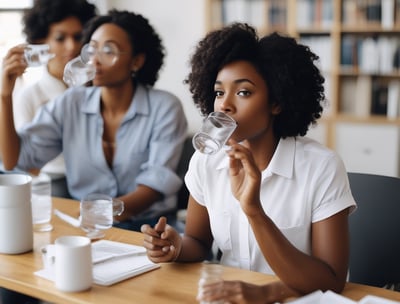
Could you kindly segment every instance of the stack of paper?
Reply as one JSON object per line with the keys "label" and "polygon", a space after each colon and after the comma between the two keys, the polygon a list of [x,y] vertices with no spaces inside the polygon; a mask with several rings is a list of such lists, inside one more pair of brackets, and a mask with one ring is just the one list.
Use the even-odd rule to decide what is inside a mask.
{"label": "stack of paper", "polygon": [[[92,243],[93,278],[94,283],[101,285],[108,286],[151,270],[159,268],[160,265],[154,263],[147,258],[145,247],[107,240],[101,240],[96,242]],[[47,265],[43,269],[36,272],[34,274],[46,279],[54,281],[54,265]],[[46,254],[55,254],[53,245],[48,245]]]}
{"label": "stack of paper", "polygon": [[151,262],[148,258],[144,247],[124,243],[102,240],[92,244],[92,253],[94,266],[93,267],[93,277],[96,284],[108,286],[143,273],[160,267],[160,265]]}

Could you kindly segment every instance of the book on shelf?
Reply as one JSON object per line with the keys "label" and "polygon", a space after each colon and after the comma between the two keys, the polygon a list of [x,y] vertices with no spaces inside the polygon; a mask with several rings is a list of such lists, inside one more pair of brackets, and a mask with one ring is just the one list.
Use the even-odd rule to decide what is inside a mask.
{"label": "book on shelf", "polygon": [[361,76],[357,77],[356,83],[355,100],[355,105],[354,114],[357,116],[361,117],[365,117],[369,116],[370,112],[371,105],[372,85],[372,79],[370,76],[364,75],[359,75]]}
{"label": "book on shelf", "polygon": [[296,7],[297,15],[297,25],[300,29],[305,28],[318,27],[322,29],[328,29],[332,26],[333,20],[333,0],[297,0]]}
{"label": "book on shelf", "polygon": [[355,111],[355,103],[356,105],[357,101],[355,98],[355,93],[357,82],[355,77],[343,77],[342,82],[341,80],[340,95],[340,112],[344,114],[347,114],[354,115]]}
{"label": "book on shelf", "polygon": [[382,12],[381,18],[381,22],[382,28],[389,29],[393,28],[395,23],[394,19],[395,17],[395,0],[381,0],[382,6],[381,12]]}
{"label": "book on shelf", "polygon": [[345,35],[342,37],[341,46],[341,65],[344,67],[354,67],[358,65],[358,44],[359,42],[357,37],[352,35]]}
{"label": "book on shelf", "polygon": [[376,115],[387,115],[388,97],[388,84],[384,81],[380,81],[377,79],[375,80],[374,80],[372,85],[371,110],[371,114]]}
{"label": "book on shelf", "polygon": [[254,0],[250,1],[244,0],[222,0],[222,16],[223,24],[229,24],[233,22],[245,22],[250,24],[258,28],[264,27],[265,12],[264,5],[265,5],[264,0]]}
{"label": "book on shelf", "polygon": [[384,29],[389,29],[393,28],[398,17],[396,14],[396,9],[398,9],[398,0],[344,0],[342,7],[342,21],[344,25],[353,26],[366,26],[364,25],[380,26]]}
{"label": "book on shelf", "polygon": [[[364,37],[357,35],[343,35],[341,46],[341,66],[347,68],[351,68],[362,73],[375,74],[388,74],[397,73],[400,65],[400,37],[385,35],[380,35],[377,37]],[[372,57],[376,60],[371,60]]]}
{"label": "book on shelf", "polygon": [[272,26],[273,27],[280,27],[285,28],[287,23],[287,7],[285,1],[277,0],[270,0],[272,1],[268,1],[267,15],[268,25]]}
{"label": "book on shelf", "polygon": [[331,71],[333,59],[332,61],[332,39],[330,35],[300,35],[300,41],[301,43],[308,46],[312,52],[319,56],[318,64],[320,69],[325,72]]}
{"label": "book on shelf", "polygon": [[387,117],[390,119],[395,119],[399,117],[400,111],[400,80],[390,80],[388,86],[388,90],[387,111]]}

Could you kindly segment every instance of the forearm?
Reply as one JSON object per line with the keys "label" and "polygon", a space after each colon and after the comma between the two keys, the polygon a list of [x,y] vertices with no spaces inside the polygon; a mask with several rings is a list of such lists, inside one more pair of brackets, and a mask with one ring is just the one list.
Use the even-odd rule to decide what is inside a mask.
{"label": "forearm", "polygon": [[158,201],[162,199],[162,194],[151,188],[143,185],[139,185],[136,190],[125,195],[119,197],[124,203],[124,207],[125,207],[124,211],[121,216],[115,218],[120,221],[129,219],[130,217],[138,214],[142,212],[151,207],[151,205]]}
{"label": "forearm", "polygon": [[249,217],[249,221],[261,250],[264,256],[274,271],[278,276],[286,285],[299,292],[305,294],[317,289],[325,290],[330,289],[340,293],[343,288],[346,281],[340,275],[336,274],[330,266],[321,260],[302,252],[290,243],[268,216],[263,214]]}
{"label": "forearm", "polygon": [[2,160],[4,164],[5,169],[10,170],[14,168],[17,163],[19,157],[20,147],[20,141],[15,129],[13,117],[12,96],[5,94],[1,94],[0,101],[0,149],[2,156]]}
{"label": "forearm", "polygon": [[182,248],[180,253],[177,258],[177,261],[182,262],[196,262],[205,260],[207,258],[210,251],[207,247],[199,241],[191,237],[184,235],[182,238]]}

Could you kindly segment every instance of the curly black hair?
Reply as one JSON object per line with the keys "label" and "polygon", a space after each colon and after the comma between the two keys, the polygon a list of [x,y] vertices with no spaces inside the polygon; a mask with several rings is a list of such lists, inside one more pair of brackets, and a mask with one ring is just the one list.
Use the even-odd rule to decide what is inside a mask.
{"label": "curly black hair", "polygon": [[129,36],[133,51],[133,55],[144,54],[146,58],[143,67],[136,73],[135,78],[136,81],[145,85],[153,86],[156,81],[157,81],[161,67],[162,67],[165,54],[165,50],[160,37],[153,27],[150,25],[148,20],[144,17],[142,15],[127,11],[119,11],[114,9],[109,11],[107,15],[95,17],[88,23],[83,33],[83,43],[89,42],[92,35],[96,30],[100,26],[107,23],[112,23],[122,28]]}
{"label": "curly black hair", "polygon": [[315,124],[321,116],[323,109],[322,104],[325,100],[324,87],[324,79],[314,62],[320,58],[306,46],[297,43],[294,38],[282,35],[275,32],[263,37],[259,38],[254,28],[244,23],[234,23],[230,25],[208,33],[205,38],[200,41],[190,59],[191,71],[185,81],[189,86],[194,102],[201,112],[205,116],[214,110],[214,103],[215,99],[214,86],[218,72],[229,63],[240,60],[248,61],[256,68],[267,84],[269,95],[269,102],[279,107],[281,111],[274,119],[274,133],[277,138],[285,138],[291,136],[305,136],[311,124]]}
{"label": "curly black hair", "polygon": [[52,24],[60,22],[65,19],[72,16],[77,17],[84,27],[86,22],[97,14],[97,10],[95,6],[85,0],[35,0],[31,8],[24,10],[22,21],[24,26],[23,31],[26,36],[27,43],[36,43],[41,40],[46,38],[48,35],[50,27]]}

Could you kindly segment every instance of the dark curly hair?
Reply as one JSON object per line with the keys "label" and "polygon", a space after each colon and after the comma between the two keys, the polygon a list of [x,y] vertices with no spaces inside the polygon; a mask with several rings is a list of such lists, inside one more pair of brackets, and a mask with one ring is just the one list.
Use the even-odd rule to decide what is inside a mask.
{"label": "dark curly hair", "polygon": [[146,58],[143,67],[135,74],[135,80],[145,85],[153,86],[156,81],[157,81],[159,72],[163,64],[165,50],[161,40],[154,28],[150,25],[148,20],[141,15],[126,11],[119,11],[114,9],[109,11],[107,15],[94,17],[88,24],[83,33],[83,43],[89,42],[92,35],[101,25],[108,23],[114,24],[122,28],[129,36],[133,51],[133,55],[144,54]]}
{"label": "dark curly hair", "polygon": [[316,120],[320,118],[323,110],[322,104],[325,100],[324,88],[323,86],[324,80],[319,69],[313,63],[320,58],[307,47],[297,43],[295,39],[275,33],[271,34],[259,39],[254,28],[244,23],[234,23],[221,29],[210,32],[198,44],[190,60],[191,71],[185,81],[189,86],[194,102],[201,112],[205,116],[214,110],[214,103],[215,99],[214,86],[218,72],[227,64],[238,60],[244,60],[250,62],[260,74],[267,84],[269,95],[269,102],[279,107],[281,111],[274,119],[274,133],[277,138],[285,138],[291,136],[304,136],[308,131],[310,124],[315,124]]}
{"label": "dark curly hair", "polygon": [[35,0],[32,8],[25,10],[22,21],[24,26],[23,31],[26,37],[28,43],[36,43],[40,40],[44,39],[48,36],[50,25],[60,22],[65,19],[72,16],[78,17],[83,26],[89,20],[96,15],[97,11],[96,7],[85,0]]}

